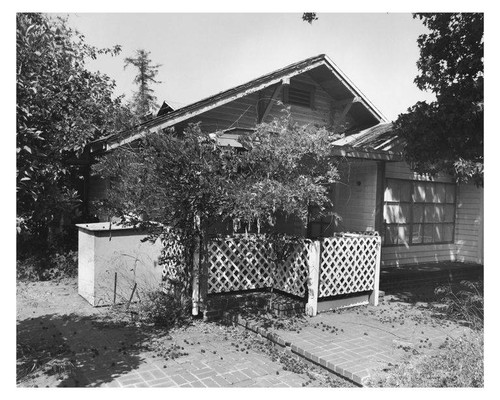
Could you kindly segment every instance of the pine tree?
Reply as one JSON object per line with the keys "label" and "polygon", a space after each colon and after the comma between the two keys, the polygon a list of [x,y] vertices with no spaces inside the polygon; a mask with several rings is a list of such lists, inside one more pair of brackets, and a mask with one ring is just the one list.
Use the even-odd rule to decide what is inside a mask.
{"label": "pine tree", "polygon": [[130,65],[137,68],[138,72],[134,79],[134,83],[138,85],[138,90],[134,93],[132,105],[134,110],[139,118],[143,117],[159,107],[156,102],[157,99],[151,86],[151,84],[162,82],[155,79],[158,74],[158,68],[162,65],[158,64],[152,64],[152,61],[149,57],[151,53],[139,48],[136,52],[135,57],[126,57],[125,62],[124,69]]}

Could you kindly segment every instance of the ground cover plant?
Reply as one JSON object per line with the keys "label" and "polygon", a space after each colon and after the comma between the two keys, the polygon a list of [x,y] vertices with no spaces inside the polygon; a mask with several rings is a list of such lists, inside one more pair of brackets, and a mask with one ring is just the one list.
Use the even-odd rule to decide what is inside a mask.
{"label": "ground cover plant", "polygon": [[78,251],[70,250],[65,252],[48,252],[36,254],[26,258],[22,259],[16,261],[16,275],[18,280],[27,281],[36,281],[59,280],[65,278],[73,278],[77,276],[78,268]]}
{"label": "ground cover plant", "polygon": [[457,338],[446,338],[445,342],[431,353],[421,353],[417,350],[409,353],[402,362],[385,369],[386,375],[371,382],[373,386],[392,387],[484,387],[484,307],[483,284],[482,280],[476,281],[463,281],[458,284],[438,286],[435,290],[434,302],[430,302],[425,307],[433,311],[433,317],[444,323],[451,321],[457,324],[470,327],[468,334],[464,334]]}

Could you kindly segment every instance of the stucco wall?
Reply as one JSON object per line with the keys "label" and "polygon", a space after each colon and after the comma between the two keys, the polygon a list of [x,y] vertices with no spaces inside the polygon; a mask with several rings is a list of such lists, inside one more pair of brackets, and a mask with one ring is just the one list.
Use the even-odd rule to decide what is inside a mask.
{"label": "stucco wall", "polygon": [[124,230],[92,229],[99,226],[109,227],[108,223],[86,224],[91,229],[79,228],[79,294],[95,306],[113,304],[115,275],[116,271],[117,284],[116,297],[118,303],[128,301],[135,283],[139,294],[158,288],[161,282],[161,276],[162,270],[157,261],[161,251],[161,245],[159,241],[154,243],[140,241],[147,236],[140,232],[130,229]]}

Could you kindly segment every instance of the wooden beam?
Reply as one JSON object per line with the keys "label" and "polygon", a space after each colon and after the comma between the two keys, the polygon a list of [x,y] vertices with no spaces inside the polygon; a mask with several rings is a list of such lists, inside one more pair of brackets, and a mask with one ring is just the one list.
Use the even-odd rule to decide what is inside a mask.
{"label": "wooden beam", "polygon": [[368,159],[375,160],[398,161],[402,161],[403,159],[402,155],[398,153],[392,153],[383,151],[365,150],[357,150],[353,148],[348,148],[341,146],[335,146],[331,148],[331,154],[334,156],[338,156],[352,158]]}
{"label": "wooden beam", "polygon": [[373,116],[381,122],[388,122],[386,118],[375,106],[370,100],[368,100],[354,84],[340,69],[329,57],[325,55],[325,65],[333,74],[339,81],[343,83],[354,96],[358,96],[358,93],[362,97],[361,101],[368,109]]}
{"label": "wooden beam", "polygon": [[332,102],[332,106],[335,108],[339,108],[343,106],[352,106],[352,104],[356,103],[361,102],[361,98],[359,96],[355,96],[353,97],[340,100],[336,100]]}
{"label": "wooden beam", "polygon": [[340,121],[343,121],[345,118],[347,114],[351,108],[353,104],[352,102],[347,104],[346,105],[341,113],[339,117]]}
{"label": "wooden beam", "polygon": [[268,102],[266,104],[263,112],[261,116],[259,114],[258,123],[259,123],[263,122],[269,113],[272,108],[274,102],[278,96],[281,90],[282,85],[278,84],[274,90],[272,95]]}

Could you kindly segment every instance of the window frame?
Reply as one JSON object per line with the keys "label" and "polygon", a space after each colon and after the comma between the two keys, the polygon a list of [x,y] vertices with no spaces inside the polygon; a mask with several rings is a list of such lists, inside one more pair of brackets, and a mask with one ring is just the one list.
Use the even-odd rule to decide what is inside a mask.
{"label": "window frame", "polygon": [[[384,189],[382,192],[382,220],[383,220],[381,237],[382,237],[384,247],[417,246],[422,246],[446,244],[455,244],[455,238],[458,186],[454,182],[444,182],[404,179],[402,178],[390,178],[386,177],[384,180]],[[453,202],[447,202],[446,189],[445,192],[445,197],[443,202],[419,201],[414,200],[415,184],[433,185],[432,186],[440,185],[451,186],[454,188],[454,195]],[[413,243],[413,234],[415,225],[421,225],[423,234],[425,225],[432,226],[439,225],[443,226],[452,225],[451,241],[438,241],[424,242],[422,237],[422,242]],[[425,222],[425,207],[428,205],[443,205],[441,206],[453,205],[453,217],[451,222]],[[410,184],[410,197],[409,201],[387,201],[385,198],[385,193],[390,180],[394,181],[407,182]],[[409,222],[401,223],[387,223],[385,217],[385,205],[410,205],[409,218]],[[408,226],[408,243],[387,243],[387,226],[394,226],[398,227],[403,226]],[[422,222],[414,222],[414,213],[415,205],[422,205]]]}

